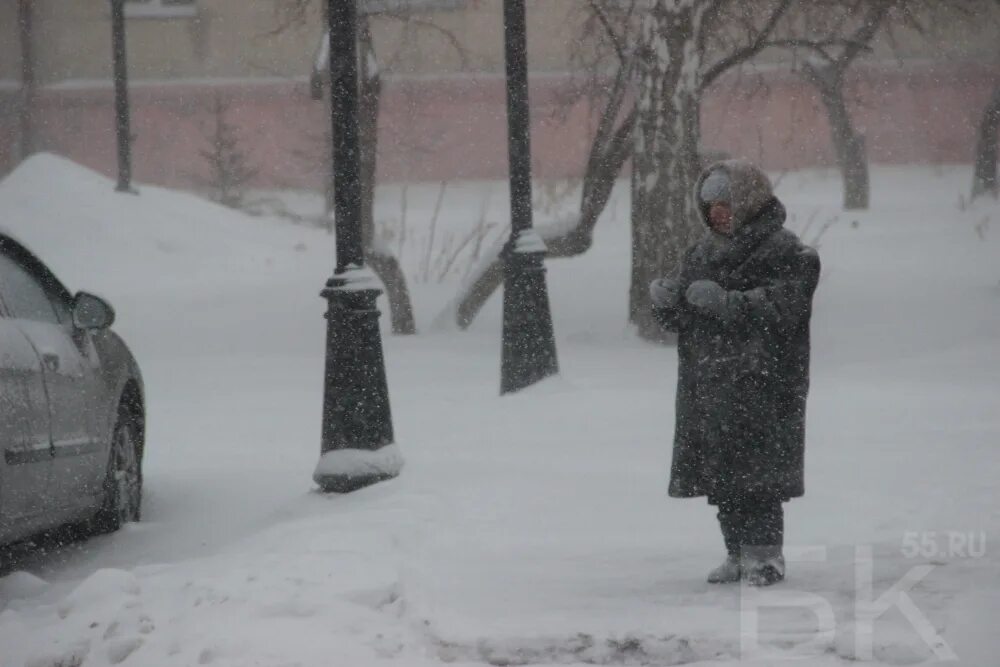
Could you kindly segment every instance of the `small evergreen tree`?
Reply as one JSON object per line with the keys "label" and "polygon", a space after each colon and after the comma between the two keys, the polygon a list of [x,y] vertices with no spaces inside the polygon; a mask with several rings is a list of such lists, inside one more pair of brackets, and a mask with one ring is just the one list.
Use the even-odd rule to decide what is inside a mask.
{"label": "small evergreen tree", "polygon": [[251,165],[246,154],[241,148],[241,144],[236,128],[227,121],[228,105],[218,94],[213,104],[214,129],[207,139],[211,148],[199,152],[209,165],[205,184],[210,190],[211,198],[225,206],[235,208],[242,207],[247,186],[256,177],[258,170]]}

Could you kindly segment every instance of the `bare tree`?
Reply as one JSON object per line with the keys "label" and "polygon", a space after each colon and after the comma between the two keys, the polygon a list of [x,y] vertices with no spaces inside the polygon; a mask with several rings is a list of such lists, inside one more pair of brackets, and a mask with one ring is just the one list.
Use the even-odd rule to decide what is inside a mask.
{"label": "bare tree", "polygon": [[[996,81],[992,97],[984,108],[978,128],[974,159],[974,171],[971,195],[973,199],[984,194],[991,194],[996,198],[1000,192],[1000,187],[998,187],[998,143],[1000,131],[1000,77]],[[1000,0],[992,0],[991,4],[995,15],[1000,9]]]}
{"label": "bare tree", "polygon": [[212,199],[228,207],[242,208],[246,188],[259,172],[251,165],[247,156],[243,149],[235,127],[227,121],[228,105],[220,95],[216,95],[213,105],[213,127],[207,138],[210,148],[199,152],[208,164],[207,178],[198,179],[201,184],[209,188]]}
{"label": "bare tree", "polygon": [[972,198],[991,193],[996,198],[999,191],[998,186],[998,131],[1000,131],[1000,83],[998,83],[989,102],[985,107],[978,129],[974,163],[974,174],[972,190]]}
{"label": "bare tree", "polygon": [[359,113],[361,154],[360,161],[362,238],[366,261],[380,278],[385,286],[390,307],[391,325],[394,334],[407,335],[416,333],[415,320],[405,277],[399,262],[390,249],[379,244],[375,232],[374,207],[378,145],[378,118],[380,106],[381,80],[371,29],[371,17],[363,14],[359,23],[359,49],[362,66],[360,70]]}
{"label": "bare tree", "polygon": [[799,0],[796,10],[798,23],[804,25],[804,35],[774,40],[772,45],[790,47],[795,52],[804,51],[806,57],[795,69],[817,90],[829,122],[831,137],[843,182],[843,204],[845,209],[867,209],[870,201],[870,182],[865,137],[854,128],[845,93],[848,72],[861,56],[871,52],[873,41],[882,33],[893,46],[897,31],[907,30],[931,42],[935,37],[935,23],[974,18],[979,0],[952,0],[948,4],[932,0]]}
{"label": "bare tree", "polygon": [[780,45],[803,48],[809,52],[797,70],[818,92],[829,123],[832,141],[843,182],[843,207],[848,210],[869,208],[870,183],[865,136],[855,129],[845,95],[846,75],[859,56],[871,50],[871,44],[893,8],[906,9],[907,0],[815,0],[801,5],[801,19],[805,23],[807,37],[775,41]]}
{"label": "bare tree", "polygon": [[[980,30],[988,25],[997,26],[996,10],[1000,5],[1000,0],[954,0],[944,3],[933,0],[811,0],[800,7],[810,36],[805,40],[793,38],[782,43],[796,49],[803,46],[812,56],[798,70],[817,88],[830,122],[832,137],[844,183],[844,207],[848,209],[868,208],[870,189],[864,136],[853,129],[844,94],[845,74],[859,56],[870,51],[873,40],[881,32],[891,47],[895,47],[897,31],[907,30],[930,43],[940,40],[939,26],[959,26],[964,33]],[[1000,121],[1000,83],[986,106],[979,125],[972,196],[996,190],[997,132]]]}
{"label": "bare tree", "polygon": [[[582,95],[599,106],[600,110],[583,177],[579,214],[571,219],[548,225],[539,225],[535,228],[546,244],[548,258],[568,258],[583,254],[591,247],[595,225],[609,201],[618,176],[631,153],[631,137],[636,118],[634,103],[629,97],[634,60],[629,46],[633,24],[635,0],[626,3],[603,0],[588,0],[585,10],[587,15],[583,24],[583,34],[595,38],[589,41],[593,58],[585,69],[589,77],[587,85],[563,103],[567,107],[579,102]],[[503,282],[503,265],[498,245],[482,262],[469,282],[463,287],[453,306],[454,321],[461,328],[467,328],[489,298]],[[604,68],[603,47],[610,48],[614,72],[609,83]]]}
{"label": "bare tree", "polygon": [[697,223],[693,188],[701,168],[700,147],[701,136],[700,115],[704,92],[724,74],[752,58],[766,48],[780,21],[788,14],[794,0],[765,0],[754,4],[732,0],[644,0],[639,4],[641,20],[637,49],[637,125],[634,133],[632,187],[632,268],[628,315],[642,338],[657,340],[663,335],[649,308],[648,285],[654,278],[676,272],[682,252],[701,231]]}
{"label": "bare tree", "polygon": [[[870,187],[864,136],[853,128],[844,93],[845,75],[856,59],[870,50],[873,40],[882,31],[892,45],[895,41],[895,32],[901,29],[909,30],[929,42],[938,39],[936,25],[961,25],[966,30],[978,30],[990,3],[979,0],[952,0],[948,4],[930,0],[816,0],[806,4],[803,13],[813,35],[803,43],[812,56],[798,70],[818,91],[830,122],[831,134],[844,184],[844,208],[849,209],[868,208]],[[985,108],[979,125],[972,196],[996,190],[997,132],[1000,121],[1000,83]],[[794,46],[803,44],[801,40],[792,39],[787,43]]]}

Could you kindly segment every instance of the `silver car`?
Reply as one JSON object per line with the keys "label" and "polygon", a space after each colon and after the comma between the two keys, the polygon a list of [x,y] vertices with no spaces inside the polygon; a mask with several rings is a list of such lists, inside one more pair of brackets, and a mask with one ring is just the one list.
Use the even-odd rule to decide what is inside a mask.
{"label": "silver car", "polygon": [[116,316],[110,304],[84,291],[73,296],[39,260],[14,239],[0,231],[0,544],[9,543],[66,524],[77,524],[92,532],[107,532],[140,518],[145,417],[144,389],[138,365],[123,341],[110,328]]}

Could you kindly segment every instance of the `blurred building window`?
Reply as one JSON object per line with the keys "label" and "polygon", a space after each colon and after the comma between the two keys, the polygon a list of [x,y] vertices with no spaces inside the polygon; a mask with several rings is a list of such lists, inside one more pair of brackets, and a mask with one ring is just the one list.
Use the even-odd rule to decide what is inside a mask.
{"label": "blurred building window", "polygon": [[125,0],[125,13],[128,18],[167,18],[192,17],[197,15],[197,0]]}

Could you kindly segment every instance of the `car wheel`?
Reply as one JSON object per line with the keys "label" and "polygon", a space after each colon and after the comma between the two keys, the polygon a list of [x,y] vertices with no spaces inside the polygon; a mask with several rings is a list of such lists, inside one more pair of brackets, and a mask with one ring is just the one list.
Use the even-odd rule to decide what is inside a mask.
{"label": "car wheel", "polygon": [[100,533],[113,532],[126,523],[139,521],[141,516],[142,472],[136,438],[136,428],[134,419],[124,408],[120,412],[112,437],[111,448],[104,486],[104,502],[94,520],[94,532]]}

